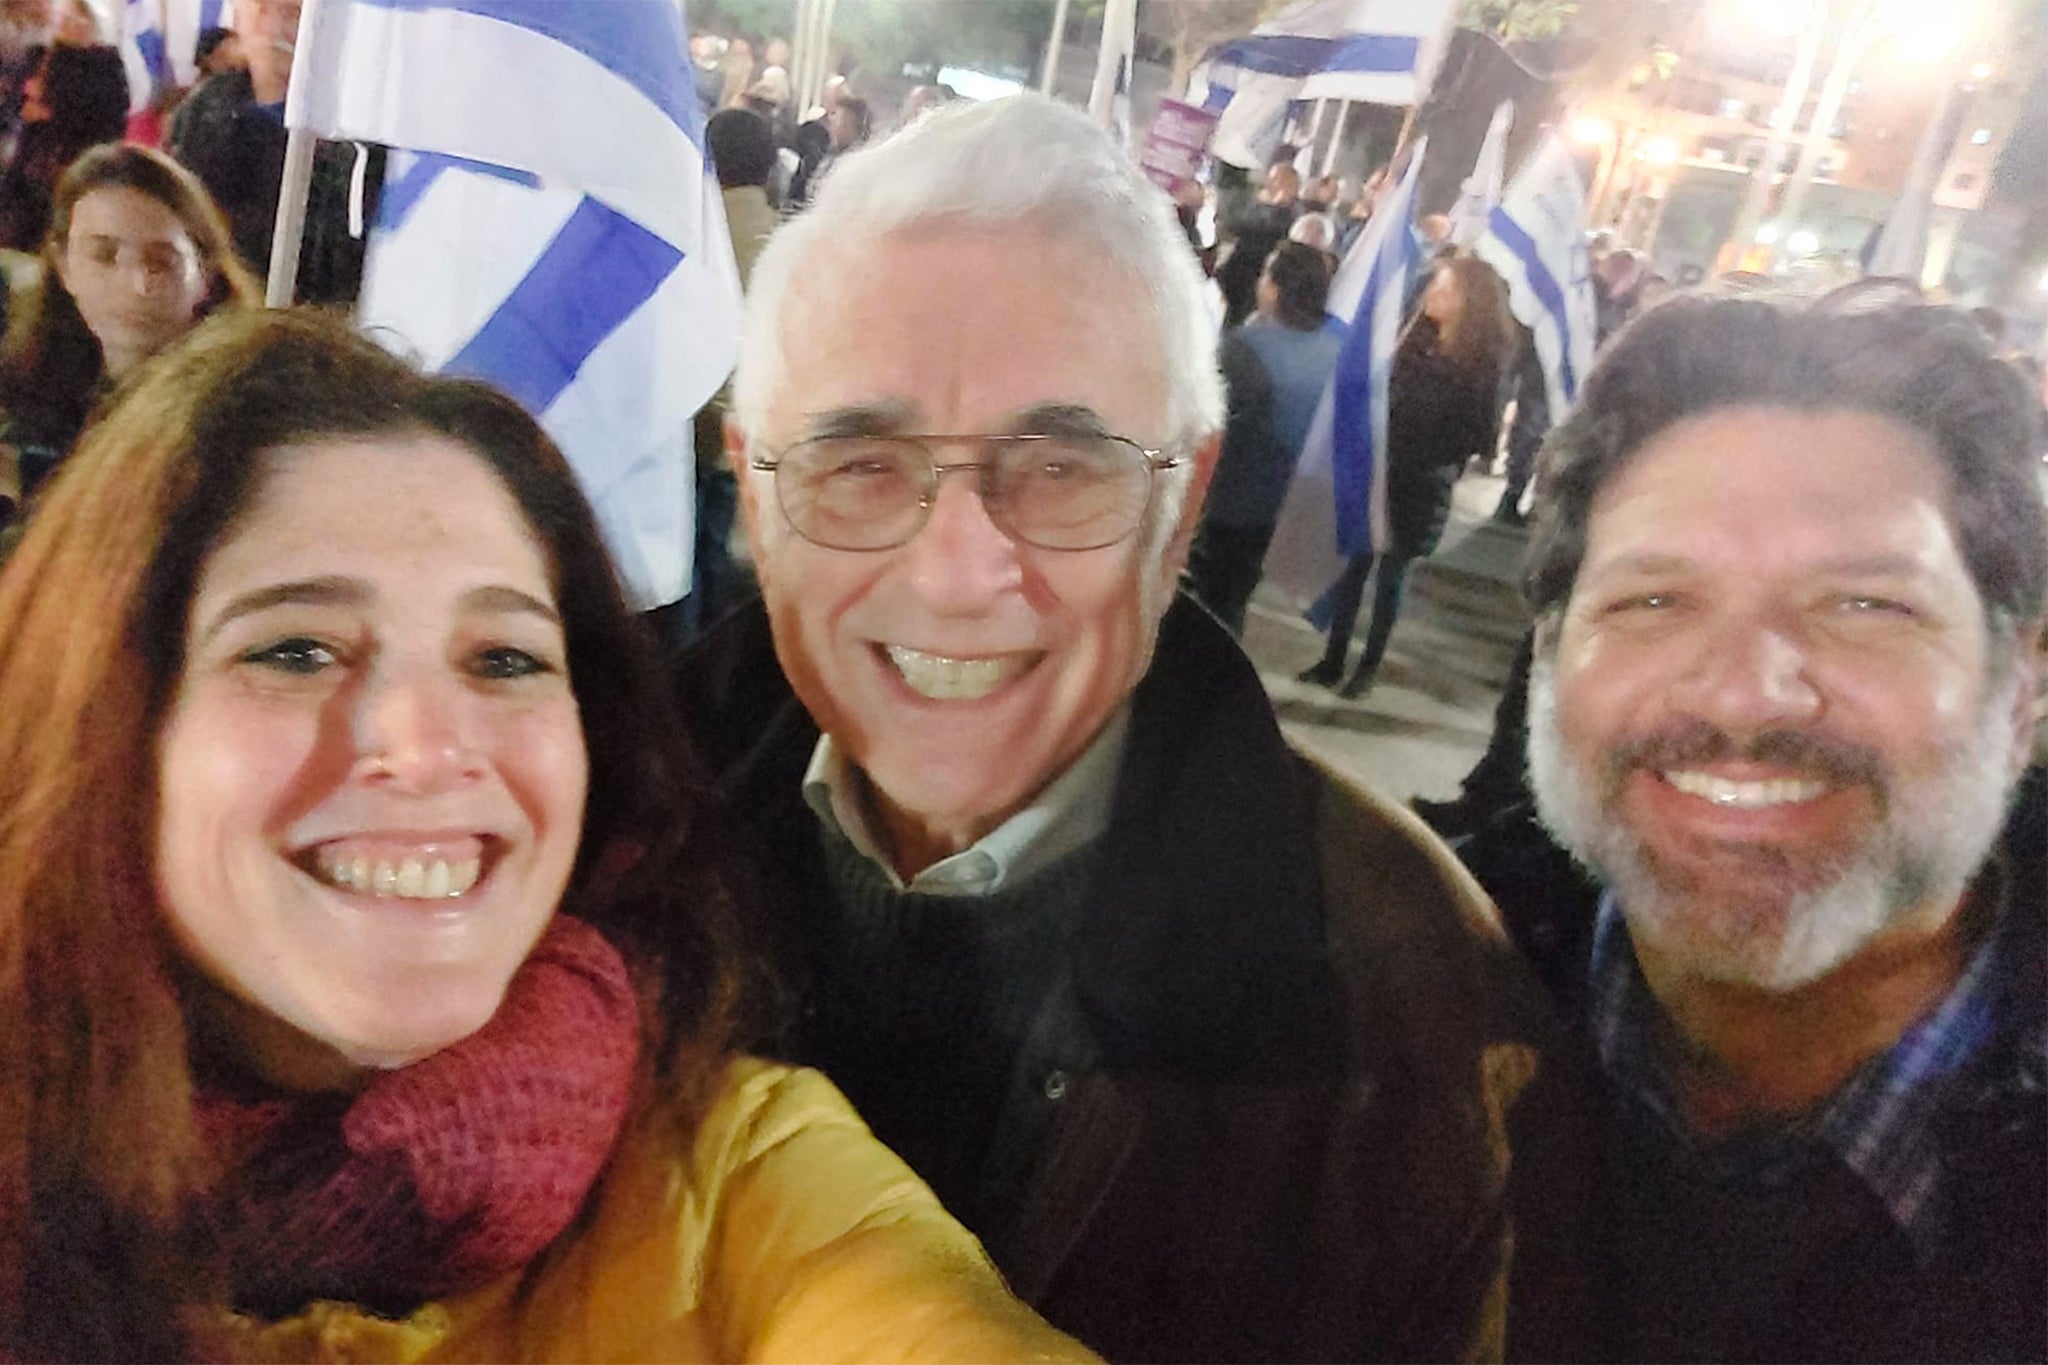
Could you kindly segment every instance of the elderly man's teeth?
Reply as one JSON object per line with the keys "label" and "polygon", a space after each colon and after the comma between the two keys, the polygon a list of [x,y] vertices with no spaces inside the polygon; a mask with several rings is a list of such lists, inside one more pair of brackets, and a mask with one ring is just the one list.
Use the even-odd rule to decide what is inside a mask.
{"label": "elderly man's teeth", "polygon": [[1737,809],[1760,809],[1812,800],[1825,793],[1827,784],[1813,780],[1781,779],[1758,782],[1737,782],[1694,771],[1672,771],[1664,774],[1665,780],[1677,790],[1708,800],[1717,805]]}
{"label": "elderly man's teeth", "polygon": [[908,686],[920,695],[933,700],[975,700],[992,692],[1009,674],[1015,656],[973,659],[957,659],[931,654],[901,646],[886,646],[886,653]]}
{"label": "elderly man's teeth", "polygon": [[382,898],[435,900],[459,897],[472,888],[480,877],[481,861],[474,858],[456,860],[407,858],[396,862],[338,855],[323,850],[315,860],[318,879],[341,889]]}

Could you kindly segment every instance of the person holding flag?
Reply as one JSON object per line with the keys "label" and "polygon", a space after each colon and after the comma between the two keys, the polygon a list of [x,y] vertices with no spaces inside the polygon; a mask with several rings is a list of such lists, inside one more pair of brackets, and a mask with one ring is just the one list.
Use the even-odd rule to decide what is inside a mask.
{"label": "person holding flag", "polygon": [[1367,578],[1378,567],[1373,610],[1361,659],[1339,695],[1354,698],[1369,690],[1398,616],[1409,565],[1434,549],[1448,518],[1452,490],[1469,456],[1489,447],[1497,426],[1500,373],[1513,344],[1505,290],[1489,267],[1470,257],[1452,256],[1437,265],[1414,318],[1404,331],[1392,364],[1389,384],[1385,475],[1386,539],[1352,555],[1332,594],[1333,613],[1324,658],[1300,676],[1302,681],[1331,686],[1341,677]]}

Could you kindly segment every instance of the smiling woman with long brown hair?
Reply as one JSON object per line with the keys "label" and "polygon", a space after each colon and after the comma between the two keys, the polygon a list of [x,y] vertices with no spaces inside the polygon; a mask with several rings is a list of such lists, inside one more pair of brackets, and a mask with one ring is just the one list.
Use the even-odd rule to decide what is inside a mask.
{"label": "smiling woman with long brown hair", "polygon": [[817,1075],[734,1053],[752,1015],[743,936],[747,897],[710,797],[668,716],[590,516],[563,457],[511,401],[472,383],[423,377],[330,320],[254,312],[216,320],[150,368],[65,465],[0,578],[0,1093],[0,1358],[47,1359],[1084,1359],[1008,1295],[978,1247]]}

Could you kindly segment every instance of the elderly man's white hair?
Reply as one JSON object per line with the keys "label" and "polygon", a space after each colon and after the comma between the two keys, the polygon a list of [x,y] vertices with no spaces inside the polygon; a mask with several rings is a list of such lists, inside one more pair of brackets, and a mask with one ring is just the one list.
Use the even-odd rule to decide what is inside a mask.
{"label": "elderly man's white hair", "polygon": [[[822,246],[837,250],[914,226],[1032,226],[1122,267],[1149,293],[1165,366],[1168,448],[1182,456],[1223,426],[1225,403],[1202,277],[1168,199],[1084,113],[1041,96],[1024,94],[986,103],[954,105],[935,110],[882,143],[842,158],[825,177],[810,210],[777,231],[755,264],[734,387],[734,416],[750,439],[760,439],[771,397],[783,381],[782,330],[790,289]],[[1175,524],[1193,472],[1186,462],[1166,476],[1161,528]],[[1103,326],[1119,325],[1122,319],[1105,315]]]}

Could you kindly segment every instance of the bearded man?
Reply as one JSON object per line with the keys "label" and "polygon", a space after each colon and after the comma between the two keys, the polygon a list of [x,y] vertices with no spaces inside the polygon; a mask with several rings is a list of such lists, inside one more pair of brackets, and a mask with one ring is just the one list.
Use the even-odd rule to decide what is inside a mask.
{"label": "bearded man", "polygon": [[1607,888],[1588,935],[1539,935],[1577,960],[1540,963],[1576,1012],[1601,1080],[1596,1163],[1582,1248],[1600,1340],[1571,1348],[1592,1358],[1646,1360],[2042,1359],[2048,1355],[2047,847],[2036,745],[2048,539],[2028,395],[1959,313],[1919,307],[1837,316],[1751,301],[1677,301],[1644,319],[1617,344],[1546,451],[1527,583],[1538,617],[1530,709],[1529,770],[1543,824]]}

